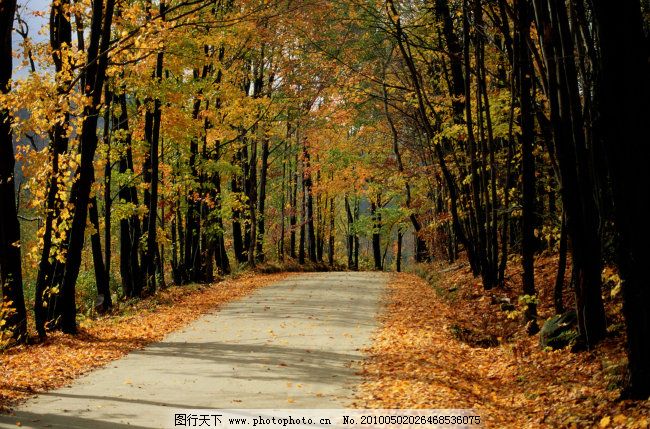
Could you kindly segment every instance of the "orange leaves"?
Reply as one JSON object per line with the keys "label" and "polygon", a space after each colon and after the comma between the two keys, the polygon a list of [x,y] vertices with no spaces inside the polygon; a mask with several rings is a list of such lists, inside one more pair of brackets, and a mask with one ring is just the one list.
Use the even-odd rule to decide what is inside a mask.
{"label": "orange leaves", "polygon": [[[565,351],[545,352],[539,348],[537,337],[521,336],[504,343],[502,337],[498,346],[484,349],[472,347],[452,337],[449,327],[458,323],[471,325],[471,321],[481,320],[489,300],[478,301],[472,277],[467,270],[455,269],[442,274],[433,287],[414,275],[395,275],[389,287],[388,307],[382,317],[383,327],[375,336],[373,344],[366,352],[368,357],[359,373],[365,379],[357,392],[356,407],[377,408],[475,408],[487,427],[535,428],[540,427],[579,427],[638,428],[648,427],[649,402],[626,403],[617,401],[617,393],[608,387],[605,359],[623,355],[623,349],[613,349],[611,344],[605,344],[597,352],[574,354]],[[457,296],[441,295],[451,286],[458,289]],[[499,323],[497,319],[486,318],[483,323]]]}

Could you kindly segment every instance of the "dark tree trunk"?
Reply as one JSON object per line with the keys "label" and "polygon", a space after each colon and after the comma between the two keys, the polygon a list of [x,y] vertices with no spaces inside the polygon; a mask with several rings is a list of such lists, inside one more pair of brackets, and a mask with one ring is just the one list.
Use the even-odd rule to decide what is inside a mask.
{"label": "dark tree trunk", "polygon": [[97,292],[97,296],[95,305],[95,309],[100,313],[108,311],[112,306],[109,285],[102,253],[100,236],[99,221],[97,204],[97,200],[94,196],[90,199],[89,210],[90,221],[94,230],[91,236],[91,245],[96,285]]}
{"label": "dark tree trunk", "polygon": [[250,174],[251,174],[250,170],[248,144],[248,139],[244,138],[241,153],[241,161],[242,175],[241,179],[242,183],[242,197],[244,197],[241,202],[243,209],[241,212],[243,217],[242,232],[242,259],[241,263],[246,263],[248,260],[248,251],[250,248],[251,235],[250,212],[250,201],[245,201],[245,199],[250,199],[251,189]]}
{"label": "dark tree trunk", "polygon": [[[324,225],[325,221],[323,213],[324,210],[327,210],[327,197],[324,198],[325,202],[325,208],[323,209],[321,196],[317,194],[316,199],[316,260],[319,262],[323,262],[324,238]],[[319,172],[316,179],[318,184],[320,181],[320,172]]]}
{"label": "dark tree trunk", "polygon": [[301,211],[299,243],[298,255],[298,259],[300,264],[304,264],[306,257],[305,251],[306,239],[306,195],[304,183],[304,174],[303,176],[301,193]]}
{"label": "dark tree trunk", "polygon": [[106,146],[106,156],[104,168],[104,235],[105,239],[104,256],[104,268],[105,284],[107,285],[106,292],[102,305],[104,311],[110,310],[113,304],[110,289],[111,251],[111,212],[112,208],[111,185],[112,178],[111,141],[111,104],[115,101],[113,96],[107,89],[105,98],[109,104],[107,105],[104,121],[104,138]]}
{"label": "dark tree trunk", "polygon": [[606,335],[606,319],[601,294],[601,262],[598,212],[594,196],[593,180],[584,135],[574,58],[573,45],[568,26],[565,3],[545,0],[534,0],[537,27],[544,53],[548,84],[548,90],[555,157],[558,163],[561,185],[563,206],[566,214],[568,232],[571,244],[576,283],[575,290],[578,325],[582,343],[587,347],[592,347]]}
{"label": "dark tree trunk", "polygon": [[214,179],[216,195],[216,209],[217,213],[216,223],[218,231],[217,236],[214,242],[214,255],[217,266],[221,275],[226,275],[231,272],[229,260],[225,244],[224,232],[225,232],[222,215],[221,214],[222,206],[221,197],[222,199],[221,182],[221,176],[216,172]]}
{"label": "dark tree trunk", "polygon": [[[149,186],[145,193],[144,201],[148,210],[145,219],[144,229],[146,230],[146,246],[143,253],[142,267],[144,272],[144,278],[145,293],[149,295],[155,293],[157,286],[158,264],[156,260],[158,250],[157,237],[158,199],[159,167],[159,150],[161,119],[161,101],[155,97],[152,110],[147,106],[145,125],[145,138],[148,148],[147,155],[149,163],[145,163],[145,181]],[[157,54],[154,78],[160,82],[162,78],[163,64],[163,52]],[[164,20],[165,6],[161,1],[160,6],[160,13]]]}
{"label": "dark tree trunk", "polygon": [[514,40],[515,48],[518,54],[517,71],[518,88],[520,104],[520,122],[521,134],[520,138],[522,162],[522,268],[523,293],[532,298],[527,303],[524,316],[528,326],[527,330],[529,334],[536,333],[539,329],[536,321],[537,315],[536,305],[532,299],[535,294],[534,267],[534,255],[536,247],[535,229],[536,223],[536,196],[535,159],[533,154],[534,138],[533,100],[534,96],[532,85],[532,67],[527,42],[529,38],[531,21],[530,8],[527,0],[516,0],[517,30]]}
{"label": "dark tree trunk", "polygon": [[[240,264],[246,260],[244,253],[244,246],[241,223],[242,212],[240,208],[238,207],[233,208],[232,219],[233,243],[233,247],[235,255],[235,258]],[[239,177],[233,176],[231,183],[231,191],[237,197],[241,195],[241,189],[239,185]]]}
{"label": "dark tree trunk", "polygon": [[332,196],[330,199],[329,222],[330,220],[329,227],[328,252],[328,262],[331,268],[334,264],[335,246],[335,200]]}
{"label": "dark tree trunk", "polygon": [[305,216],[307,217],[303,221],[303,225],[306,221],[307,233],[307,245],[310,262],[317,262],[316,247],[316,240],[314,224],[314,213],[312,187],[312,181],[309,149],[306,140],[303,144],[303,190],[306,200]]}
{"label": "dark tree trunk", "polygon": [[402,231],[401,231],[398,226],[397,246],[396,261],[396,270],[397,272],[401,272],[402,255],[402,249],[403,235]]}
{"label": "dark tree trunk", "polygon": [[345,197],[345,206],[347,217],[348,228],[347,237],[348,266],[348,269],[355,269],[354,260],[354,246],[355,242],[354,238],[356,234],[355,235],[355,230],[354,219],[352,210],[347,194]]}
{"label": "dark tree trunk", "polygon": [[568,245],[566,222],[565,216],[563,212],[562,216],[559,249],[559,254],[558,269],[557,271],[554,289],[554,307],[556,314],[561,314],[565,312],[563,301],[563,293],[567,259],[567,251]]}
{"label": "dark tree trunk", "polygon": [[255,253],[257,241],[257,204],[258,200],[257,185],[257,162],[258,144],[257,139],[253,139],[251,143],[251,153],[249,165],[248,186],[248,203],[249,219],[247,235],[248,238],[246,247],[247,251],[247,261],[250,267],[254,267],[256,262],[255,257]]}
{"label": "dark tree trunk", "polygon": [[[198,170],[199,159],[198,141],[198,137],[193,137],[190,142],[190,148],[189,164],[191,176],[197,184],[198,189],[193,186],[189,188],[186,198],[185,232],[186,234],[183,263],[180,269],[180,275],[183,282],[199,282],[201,263],[200,259],[201,251],[201,213],[202,207],[200,195],[201,191],[200,187],[202,179]],[[195,121],[198,121],[201,103],[201,99],[197,97],[193,102],[192,117]],[[198,71],[195,71],[195,75],[198,76]],[[205,77],[205,69],[202,77]]]}
{"label": "dark tree trunk", "polygon": [[639,0],[616,3],[600,0],[594,0],[594,15],[600,51],[600,78],[597,89],[600,127],[607,152],[615,205],[616,229],[618,233],[618,264],[622,280],[623,310],[627,325],[628,373],[623,396],[638,399],[647,399],[650,393],[650,297],[646,269],[650,254],[648,247],[650,232],[644,198],[650,185],[646,172],[649,153],[647,139],[650,114],[650,44],[643,30],[643,21]]}
{"label": "dark tree trunk", "polygon": [[[0,109],[0,203],[2,208],[0,212],[0,284],[3,304],[12,310],[5,318],[6,328],[11,334],[12,338],[19,342],[27,341],[27,320],[22,281],[20,242],[20,226],[17,214],[14,173],[15,159],[13,149],[13,136],[11,128],[11,118],[8,110]],[[9,82],[11,78],[13,65],[12,56],[12,43],[11,38],[16,4],[16,0],[0,0],[0,92],[4,95],[10,92]]]}
{"label": "dark tree trunk", "polygon": [[[359,235],[355,229],[354,238],[354,269],[359,271],[360,244],[360,239]],[[356,199],[354,207],[354,225],[358,224],[360,213],[360,199]]]}
{"label": "dark tree trunk", "polygon": [[[106,257],[106,263],[103,259],[101,241],[97,197],[93,196],[90,201],[89,210],[90,221],[93,227],[93,232],[91,236],[91,244],[97,293],[95,308],[97,312],[102,313],[109,311],[112,306],[112,301],[109,283],[110,237],[110,153],[107,149],[107,158],[105,162],[105,174],[108,175],[105,179],[105,191],[104,196],[106,219],[105,231]],[[110,124],[110,115],[112,98],[109,91],[105,90],[105,95],[106,104],[104,118],[104,140],[107,146],[109,142]]]}
{"label": "dark tree trunk", "polygon": [[[142,277],[138,255],[141,232],[140,218],[134,213],[120,220],[120,270],[123,294],[127,297],[139,296],[142,289]],[[121,132],[123,139],[120,143],[123,147],[120,152],[119,167],[120,174],[124,175],[128,173],[133,174],[133,162],[131,146],[131,134],[129,130],[126,96],[123,92],[119,97],[120,103],[120,113],[119,118],[113,118],[117,130]],[[127,204],[138,205],[138,197],[136,187],[130,183],[122,185],[119,191],[119,198]]]}
{"label": "dark tree trunk", "polygon": [[178,256],[178,249],[179,245],[178,242],[177,223],[177,219],[175,215],[171,222],[171,259],[172,277],[172,281],[176,286],[182,283],[180,272],[180,266]]}
{"label": "dark tree trunk", "polygon": [[[265,219],[265,211],[266,193],[268,169],[269,147],[269,142],[266,137],[262,143],[261,165],[260,176],[259,193],[258,214],[257,212],[258,220],[256,243],[257,259],[258,262],[264,262],[265,258],[264,251]],[[284,226],[284,220],[282,217],[282,222]]]}
{"label": "dark tree trunk", "polygon": [[75,208],[68,236],[65,268],[60,289],[60,297],[54,310],[54,322],[52,326],[67,333],[77,333],[76,316],[75,287],[80,268],[91,188],[94,176],[93,161],[98,142],[97,127],[100,103],[106,72],[113,14],[115,4],[114,0],[106,0],[105,4],[100,0],[92,0],[93,9],[86,63],[84,93],[90,100],[89,105],[84,108],[80,139],[81,153],[80,164],[75,174],[77,178],[71,190],[70,203]]}
{"label": "dark tree trunk", "polygon": [[[57,229],[63,226],[57,225],[64,202],[59,195],[59,157],[68,150],[68,143],[67,132],[69,125],[70,114],[65,112],[61,123],[54,124],[50,131],[50,147],[52,171],[47,185],[48,191],[46,202],[46,211],[43,238],[43,244],[35,288],[35,299],[34,308],[36,329],[41,338],[45,338],[45,326],[48,321],[52,320],[58,294],[53,294],[49,286],[62,283],[63,266],[54,253],[63,249],[53,249],[53,235]],[[63,45],[71,46],[72,40],[72,33],[70,21],[65,9],[69,2],[64,1],[52,5],[50,15],[50,42],[55,70],[60,73],[64,67],[68,67],[70,60],[65,50],[61,49]],[[71,81],[68,77],[57,84],[57,92],[58,96],[64,96]],[[83,51],[83,39],[80,39],[80,51]],[[83,85],[83,75],[80,83]]]}
{"label": "dark tree trunk", "polygon": [[[291,193],[291,185],[287,186],[287,182],[286,178],[287,174],[287,164],[288,160],[286,159],[288,142],[291,132],[290,123],[287,121],[287,134],[283,149],[282,176],[281,190],[280,207],[280,220],[281,222],[280,239],[278,243],[278,257],[281,262],[284,262],[285,256],[285,241],[286,229],[285,225],[286,217],[285,207],[287,194]],[[288,201],[291,201],[290,196]]]}
{"label": "dark tree trunk", "polygon": [[378,193],[376,201],[371,201],[371,214],[373,221],[372,244],[373,249],[374,269],[377,270],[383,270],[381,247],[381,214],[377,211],[381,206],[381,197]]}
{"label": "dark tree trunk", "polygon": [[475,239],[476,258],[478,271],[482,278],[484,289],[489,290],[495,286],[496,280],[488,256],[487,232],[486,227],[486,212],[482,195],[483,184],[482,179],[482,168],[477,157],[477,143],[474,131],[474,124],[471,92],[470,55],[470,46],[472,38],[470,30],[469,13],[469,0],[463,0],[463,55],[465,66],[465,121],[468,142],[467,149],[470,161],[471,191],[471,210],[475,214],[470,217],[472,234]]}
{"label": "dark tree trunk", "polygon": [[291,191],[290,198],[291,202],[290,223],[290,255],[292,259],[296,259],[297,256],[296,251],[296,237],[297,215],[298,208],[297,206],[298,184],[298,159],[296,153],[293,165],[293,170],[290,169],[291,181]]}

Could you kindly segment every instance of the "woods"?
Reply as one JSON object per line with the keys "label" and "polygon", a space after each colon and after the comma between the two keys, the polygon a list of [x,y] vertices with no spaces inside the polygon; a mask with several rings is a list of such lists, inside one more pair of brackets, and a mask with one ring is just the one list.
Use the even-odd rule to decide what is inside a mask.
{"label": "woods", "polygon": [[[578,317],[573,352],[592,351],[613,334],[611,315],[624,315],[628,375],[620,388],[622,398],[647,399],[650,394],[650,291],[644,270],[650,233],[643,204],[650,185],[645,169],[650,111],[650,12],[647,3],[573,0],[483,0],[387,1],[127,0],[57,1],[32,16],[50,17],[41,36],[21,30],[14,0],[0,0],[0,199],[0,273],[3,301],[0,311],[3,347],[32,341],[43,340],[53,331],[76,334],[80,319],[108,313],[122,302],[153,296],[170,284],[211,283],[244,269],[393,270],[433,269],[431,264],[468,264],[487,297],[511,287],[510,268],[522,270],[518,288],[521,331],[534,336],[545,323],[538,308],[547,303],[559,315],[572,308]],[[552,285],[541,281],[534,264],[541,255],[558,255]],[[540,303],[540,289],[553,289],[552,302]],[[22,19],[30,14],[25,5],[18,5]]]}

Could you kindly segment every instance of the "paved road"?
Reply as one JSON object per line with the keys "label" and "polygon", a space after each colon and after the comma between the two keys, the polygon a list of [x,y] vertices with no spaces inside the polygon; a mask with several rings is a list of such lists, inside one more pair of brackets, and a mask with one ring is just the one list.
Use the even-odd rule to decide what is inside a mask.
{"label": "paved road", "polygon": [[373,331],[377,326],[375,318],[387,275],[379,273],[341,273],[301,274],[262,289],[211,314],[205,315],[184,329],[171,334],[162,342],[150,345],[81,378],[70,386],[39,395],[18,408],[15,416],[0,416],[0,428],[16,428],[16,423],[33,428],[160,428],[166,425],[174,408],[230,409],[235,408],[341,408],[345,406],[358,380],[355,365],[362,356],[359,349],[368,344]]}

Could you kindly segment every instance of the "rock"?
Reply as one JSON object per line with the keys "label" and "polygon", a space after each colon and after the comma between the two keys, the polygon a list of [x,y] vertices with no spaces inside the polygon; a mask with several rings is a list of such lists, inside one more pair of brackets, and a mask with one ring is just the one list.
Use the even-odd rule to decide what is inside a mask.
{"label": "rock", "polygon": [[514,311],[516,307],[513,304],[509,303],[501,303],[500,307],[501,311],[507,312],[512,311]]}
{"label": "rock", "polygon": [[553,316],[544,323],[540,332],[540,345],[542,348],[549,347],[556,349],[560,349],[566,347],[578,337],[576,328],[577,320],[577,316],[575,311],[571,310],[563,314]]}
{"label": "rock", "polygon": [[491,303],[494,304],[499,304],[500,306],[501,311],[507,312],[516,310],[516,308],[514,304],[513,305],[510,298],[506,296],[500,296],[492,295],[491,298]]}

